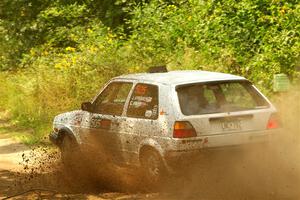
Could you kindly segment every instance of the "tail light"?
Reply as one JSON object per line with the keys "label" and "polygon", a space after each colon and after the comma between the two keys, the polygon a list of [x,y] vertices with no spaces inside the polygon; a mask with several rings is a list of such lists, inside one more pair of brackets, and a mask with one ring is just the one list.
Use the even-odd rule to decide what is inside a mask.
{"label": "tail light", "polygon": [[193,137],[197,136],[196,132],[192,125],[189,122],[185,121],[176,121],[174,125],[173,137],[176,138],[184,138]]}
{"label": "tail light", "polygon": [[267,125],[267,129],[275,129],[280,127],[280,121],[278,115],[276,113],[272,113],[270,117]]}

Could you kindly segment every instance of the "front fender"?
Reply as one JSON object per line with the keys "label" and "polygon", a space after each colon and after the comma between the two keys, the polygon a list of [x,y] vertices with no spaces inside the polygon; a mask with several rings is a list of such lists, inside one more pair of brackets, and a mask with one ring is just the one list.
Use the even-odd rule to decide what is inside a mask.
{"label": "front fender", "polygon": [[77,140],[79,140],[74,133],[74,132],[71,128],[67,127],[62,127],[59,131],[60,134],[65,134],[73,139],[78,143],[79,141]]}
{"label": "front fender", "polygon": [[67,136],[71,138],[77,145],[80,144],[80,140],[79,138],[70,127],[62,126],[64,127],[60,127],[57,132],[54,132],[50,134],[50,140],[56,145],[60,147],[60,146],[62,143],[64,137]]}

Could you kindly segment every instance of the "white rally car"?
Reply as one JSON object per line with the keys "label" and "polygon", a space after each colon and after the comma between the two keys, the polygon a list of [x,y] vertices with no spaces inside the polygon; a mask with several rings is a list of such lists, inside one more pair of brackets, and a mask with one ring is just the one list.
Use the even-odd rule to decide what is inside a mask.
{"label": "white rally car", "polygon": [[267,142],[278,131],[279,125],[275,108],[267,98],[249,81],[242,77],[228,74],[194,70],[196,71],[178,71],[132,74],[116,77],[110,80],[100,91],[91,102],[83,102],[81,110],[64,113],[54,117],[54,131],[50,134],[50,138],[53,143],[60,147],[63,159],[69,158],[88,149],[96,149],[95,152],[101,152],[100,156],[106,156],[114,163],[142,166],[148,179],[156,181],[166,172],[174,171],[176,165],[184,161],[186,157],[200,155],[203,150],[215,149],[219,147],[226,148],[243,146],[249,144]]}

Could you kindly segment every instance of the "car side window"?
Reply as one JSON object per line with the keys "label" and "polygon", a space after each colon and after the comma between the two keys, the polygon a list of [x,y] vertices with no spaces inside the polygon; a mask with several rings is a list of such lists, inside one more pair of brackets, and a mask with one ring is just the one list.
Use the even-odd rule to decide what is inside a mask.
{"label": "car side window", "polygon": [[131,96],[127,111],[127,116],[130,117],[140,118],[151,119],[157,119],[158,117],[158,87],[154,85],[146,84],[137,84],[134,89],[132,96]]}
{"label": "car side window", "polygon": [[120,116],[122,113],[126,100],[131,89],[133,84],[132,83],[124,82],[113,82],[107,86],[97,98],[94,102],[94,110],[96,113],[109,115],[113,115]]}

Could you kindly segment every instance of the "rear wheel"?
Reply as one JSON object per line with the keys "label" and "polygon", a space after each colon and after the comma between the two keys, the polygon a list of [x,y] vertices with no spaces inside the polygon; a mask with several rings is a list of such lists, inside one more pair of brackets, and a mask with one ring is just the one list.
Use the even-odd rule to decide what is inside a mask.
{"label": "rear wheel", "polygon": [[166,174],[166,170],[161,157],[157,151],[151,149],[147,149],[143,151],[142,150],[141,159],[141,164],[143,172],[146,178],[148,183],[152,185],[156,185],[160,183],[163,179],[163,178]]}

